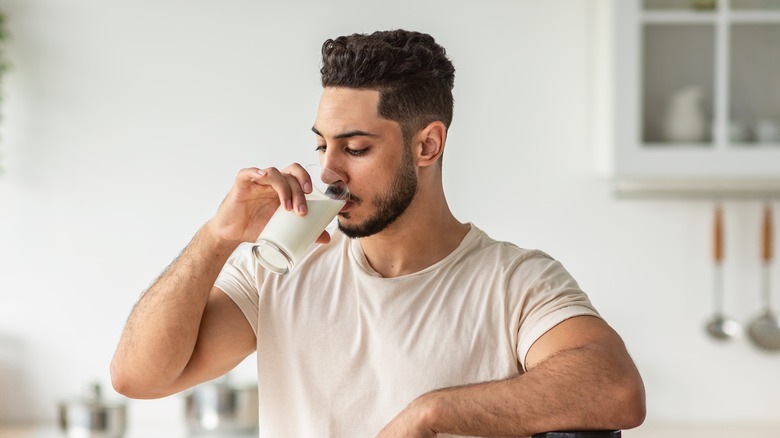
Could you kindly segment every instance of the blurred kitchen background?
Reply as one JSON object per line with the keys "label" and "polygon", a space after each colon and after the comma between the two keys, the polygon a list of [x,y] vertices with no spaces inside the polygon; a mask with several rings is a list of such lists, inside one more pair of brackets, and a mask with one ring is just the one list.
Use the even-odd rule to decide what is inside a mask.
{"label": "blurred kitchen background", "polygon": [[[456,67],[455,114],[444,163],[446,191],[457,218],[476,223],[495,238],[548,252],[570,270],[603,315],[623,336],[647,386],[648,418],[641,430],[690,431],[698,427],[771,430],[767,436],[780,435],[780,352],[759,351],[744,334],[727,342],[714,341],[703,328],[713,312],[712,215],[717,173],[694,190],[679,187],[662,196],[621,189],[616,183],[616,149],[626,147],[612,133],[641,123],[638,110],[618,112],[626,98],[640,109],[641,87],[614,75],[622,71],[637,77],[637,68],[615,68],[615,42],[624,37],[611,24],[608,0],[362,1],[155,0],[0,0],[11,39],[3,43],[3,54],[13,66],[2,78],[0,148],[0,437],[3,427],[54,423],[57,403],[76,396],[88,382],[98,381],[110,392],[109,362],[123,325],[136,299],[212,215],[240,168],[317,160],[311,130],[319,97],[320,44],[330,36],[404,27],[431,33],[446,48]],[[765,199],[777,209],[780,146],[743,146],[742,152],[758,152],[770,172],[742,167],[734,179],[755,189],[723,190],[725,312],[744,325],[761,311],[760,228]],[[756,91],[769,122],[779,123],[780,92],[767,77],[780,77],[780,27],[775,2],[763,2],[753,15],[770,17],[767,32],[756,37],[772,50],[754,52],[767,86]],[[665,3],[682,10],[668,20],[709,26],[711,31],[693,32],[711,64],[723,49],[701,40],[717,40],[718,4],[640,2],[653,13],[642,23],[662,23]],[[181,423],[183,397],[178,395],[163,400],[129,402],[129,425],[137,428]],[[664,136],[663,128],[645,127],[649,141],[756,142],[752,128],[759,119],[751,115],[733,129],[694,129],[686,141]],[[692,58],[708,77],[702,81],[705,122],[730,120],[717,105],[720,76],[691,57],[660,56],[669,72],[687,70],[673,62]],[[662,47],[684,44],[686,32],[646,31]],[[236,369],[234,380],[253,381],[254,355]],[[780,296],[780,265],[770,264],[774,296]],[[697,157],[689,172],[698,176],[707,158]],[[740,57],[754,49],[747,43],[740,46]]]}

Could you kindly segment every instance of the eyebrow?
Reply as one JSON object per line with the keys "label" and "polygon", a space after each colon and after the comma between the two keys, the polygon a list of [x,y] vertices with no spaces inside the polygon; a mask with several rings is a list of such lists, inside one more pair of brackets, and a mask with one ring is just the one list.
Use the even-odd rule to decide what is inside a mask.
{"label": "eyebrow", "polygon": [[[364,131],[360,130],[353,130],[341,133],[334,136],[334,139],[342,139],[360,136],[365,136],[369,137],[378,138],[379,135]],[[311,127],[312,132],[321,137],[325,137],[314,127]]]}

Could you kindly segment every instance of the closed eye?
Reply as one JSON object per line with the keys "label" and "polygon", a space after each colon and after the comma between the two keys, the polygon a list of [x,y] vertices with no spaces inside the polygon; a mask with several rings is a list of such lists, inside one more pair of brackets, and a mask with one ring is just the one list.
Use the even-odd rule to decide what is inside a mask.
{"label": "closed eye", "polygon": [[346,152],[350,155],[355,156],[360,156],[365,154],[368,150],[368,148],[357,149],[345,148]]}
{"label": "closed eye", "polygon": [[[344,149],[346,153],[352,156],[361,156],[367,153],[369,148],[354,149],[346,147]],[[327,145],[318,145],[315,149],[316,152],[323,153],[327,150]]]}

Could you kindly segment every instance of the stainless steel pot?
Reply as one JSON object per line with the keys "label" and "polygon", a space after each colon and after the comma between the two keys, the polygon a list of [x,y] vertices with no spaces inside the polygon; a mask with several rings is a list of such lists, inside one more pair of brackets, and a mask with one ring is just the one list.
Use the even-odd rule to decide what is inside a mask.
{"label": "stainless steel pot", "polygon": [[193,388],[186,396],[185,400],[186,404],[185,411],[187,426],[191,434],[208,434],[213,433],[226,434],[233,434],[256,433],[258,428],[258,390],[257,385],[234,385],[225,378],[204,383]]}
{"label": "stainless steel pot", "polygon": [[103,399],[100,384],[93,384],[88,387],[83,397],[73,400],[59,403],[59,424],[62,431],[70,438],[120,438],[124,436],[126,428],[126,405],[123,401],[109,402]]}

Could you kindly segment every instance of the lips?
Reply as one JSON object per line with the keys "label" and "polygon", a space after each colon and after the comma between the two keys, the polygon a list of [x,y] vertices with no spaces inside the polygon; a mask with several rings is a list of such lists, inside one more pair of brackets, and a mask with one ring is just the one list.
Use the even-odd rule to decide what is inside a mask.
{"label": "lips", "polygon": [[340,211],[340,213],[342,213],[350,209],[355,203],[352,201],[347,201]]}

